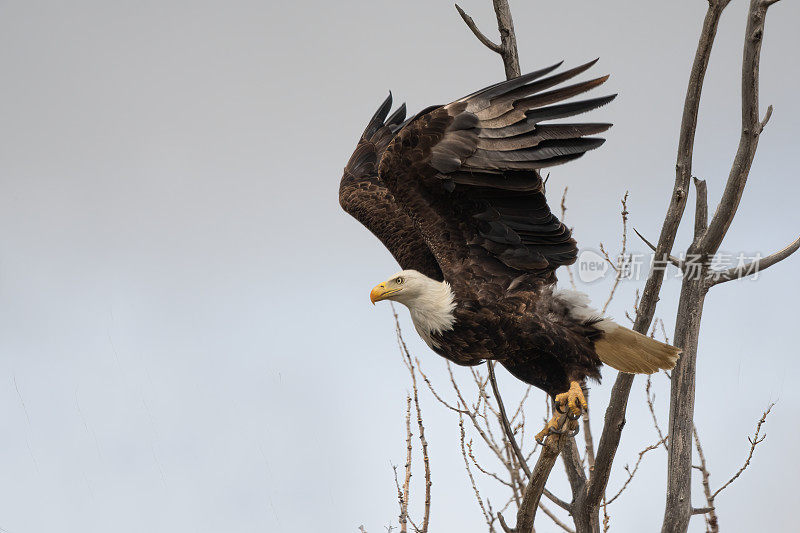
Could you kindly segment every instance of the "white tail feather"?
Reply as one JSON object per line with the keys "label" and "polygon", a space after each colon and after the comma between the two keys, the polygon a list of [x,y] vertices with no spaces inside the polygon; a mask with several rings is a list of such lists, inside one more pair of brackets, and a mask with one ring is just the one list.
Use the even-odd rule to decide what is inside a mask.
{"label": "white tail feather", "polygon": [[607,318],[595,325],[604,331],[604,336],[595,342],[595,351],[602,362],[622,372],[631,373],[651,374],[660,369],[673,369],[682,350],[661,342],[619,325]]}
{"label": "white tail feather", "polygon": [[[604,332],[603,337],[595,342],[595,351],[602,362],[622,372],[651,374],[660,369],[668,370],[674,368],[681,350],[619,325],[608,318],[603,318],[593,325]],[[569,314],[577,320],[592,321],[598,318],[599,313],[589,306],[589,298],[585,293],[569,290],[559,290],[553,295],[567,306]]]}

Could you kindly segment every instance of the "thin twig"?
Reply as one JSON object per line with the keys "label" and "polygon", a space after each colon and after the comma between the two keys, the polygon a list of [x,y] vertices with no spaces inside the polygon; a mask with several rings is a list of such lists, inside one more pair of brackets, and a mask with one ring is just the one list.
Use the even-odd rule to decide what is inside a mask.
{"label": "thin twig", "polygon": [[427,376],[423,371],[420,365],[419,359],[415,359],[417,369],[420,373],[424,381],[427,385],[430,391],[437,400],[443,405],[447,408],[453,411],[458,413],[467,414],[467,411],[458,408],[453,406],[446,401],[437,393],[432,384]]}
{"label": "thin twig", "polygon": [[755,450],[756,446],[762,442],[766,438],[766,434],[760,435],[761,429],[775,403],[770,403],[767,409],[763,412],[762,416],[757,424],[753,438],[748,437],[748,440],[751,444],[748,455],[742,467],[724,484],[712,494],[712,499],[715,499],[720,492],[721,492],[737,479],[745,470],[749,466]]}
{"label": "thin twig", "polygon": [[[684,262],[678,258],[670,254],[668,257],[670,263],[683,271],[684,266]],[[652,251],[657,252],[657,247],[653,244],[641,234],[638,230],[634,228],[634,231],[640,238]]]}
{"label": "thin twig", "polygon": [[575,533],[575,530],[571,528],[566,524],[559,519],[554,513],[543,504],[539,501],[539,508],[558,526],[563,530],[569,533]]}
{"label": "thin twig", "polygon": [[607,299],[601,310],[601,314],[605,314],[609,306],[622,279],[627,275],[631,260],[627,253],[627,224],[628,218],[627,201],[629,193],[627,190],[621,200],[621,213],[622,227],[621,248],[615,263],[610,261],[608,255],[603,248],[602,243],[600,246],[602,252],[611,265],[615,273],[615,278]]}
{"label": "thin twig", "polygon": [[393,466],[395,481],[397,487],[400,510],[399,519],[400,529],[401,533],[407,533],[408,510],[408,506],[410,495],[410,479],[412,475],[411,471],[412,451],[412,435],[410,422],[411,400],[410,394],[406,400],[407,405],[406,412],[406,439],[407,453],[404,482],[401,489],[397,474],[397,467]]}
{"label": "thin twig", "polygon": [[468,455],[473,464],[479,471],[488,476],[494,479],[503,485],[513,489],[513,484],[503,479],[495,473],[489,471],[482,467],[477,460],[474,455],[472,447],[472,439],[467,444]]}
{"label": "thin twig", "polygon": [[[718,533],[718,519],[714,505],[714,498],[711,492],[710,485],[710,474],[708,470],[705,455],[699,437],[696,426],[692,428],[695,445],[701,465],[695,468],[700,470],[702,478],[702,485],[705,497],[708,505],[707,509],[709,509],[707,513],[703,513],[706,524],[707,531],[711,533]],[[691,514],[695,514],[693,509]]]}
{"label": "thin twig", "polygon": [[478,415],[473,411],[466,409],[467,404],[455,379],[450,362],[448,361],[446,365],[449,373],[451,384],[456,392],[460,403],[464,409],[458,412],[469,417],[473,425],[489,448],[494,452],[497,457],[503,460],[502,452],[499,446],[487,433],[481,426],[478,420]]}
{"label": "thin twig", "polygon": [[632,470],[626,465],[625,467],[628,477],[623,485],[615,495],[605,501],[605,505],[608,505],[615,501],[624,491],[628,486],[634,477],[645,454],[657,448],[666,441],[667,437],[662,437],[659,441],[645,448],[639,452],[637,460]]}
{"label": "thin twig", "polygon": [[459,418],[460,440],[462,455],[465,463],[465,467],[472,487],[482,513],[489,527],[490,532],[494,532],[493,523],[493,518],[486,509],[472,473],[467,456],[465,441],[465,433],[463,421],[463,415],[459,414]]}
{"label": "thin twig", "polygon": [[412,366],[413,394],[419,432],[419,438],[422,450],[425,482],[425,495],[423,520],[421,528],[417,528],[419,533],[427,533],[429,525],[431,501],[431,487],[432,483],[431,479],[430,462],[428,451],[428,444],[425,435],[425,431],[418,396],[416,380],[413,374],[413,368]]}
{"label": "thin twig", "polygon": [[[403,337],[398,316],[393,305],[391,307],[394,318],[397,338],[403,360],[409,372],[412,382],[413,400],[417,417],[417,423],[419,431],[419,438],[422,450],[425,481],[425,492],[424,513],[422,526],[418,527],[411,522],[418,533],[427,533],[429,525],[431,498],[431,480],[430,461],[428,453],[428,445],[425,435],[425,431],[420,404],[414,363]],[[409,500],[408,486],[411,475],[411,447],[410,412],[407,410],[408,458],[406,466],[406,477],[404,486],[405,516],[411,521],[407,511]],[[401,530],[405,524],[401,523]],[[407,400],[411,402],[411,396]]]}
{"label": "thin twig", "polygon": [[654,406],[655,402],[655,394],[651,392],[651,383],[652,385],[651,375],[648,375],[645,389],[648,406],[653,422],[655,428],[659,438],[659,442],[663,442],[664,448],[668,450],[667,438],[664,436],[657,419]]}

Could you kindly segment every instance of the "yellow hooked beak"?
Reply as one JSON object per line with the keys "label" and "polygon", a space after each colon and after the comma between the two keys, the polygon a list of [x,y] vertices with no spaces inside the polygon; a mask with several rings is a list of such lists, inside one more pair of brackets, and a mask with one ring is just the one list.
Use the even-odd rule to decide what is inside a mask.
{"label": "yellow hooked beak", "polygon": [[373,288],[370,293],[370,299],[373,304],[379,301],[387,299],[391,295],[399,292],[402,288],[387,288],[386,283],[381,283]]}

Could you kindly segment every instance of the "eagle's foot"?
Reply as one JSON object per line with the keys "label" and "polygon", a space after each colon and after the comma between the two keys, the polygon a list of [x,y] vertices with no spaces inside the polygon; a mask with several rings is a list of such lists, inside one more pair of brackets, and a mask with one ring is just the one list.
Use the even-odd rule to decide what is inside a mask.
{"label": "eagle's foot", "polygon": [[534,438],[539,444],[543,444],[545,439],[551,434],[554,433],[558,434],[564,432],[560,428],[565,420],[565,415],[554,414],[552,418],[547,422],[543,430],[536,434]]}
{"label": "eagle's foot", "polygon": [[572,420],[577,420],[581,415],[584,409],[588,409],[588,404],[582,391],[579,381],[572,381],[570,385],[570,389],[566,392],[556,395],[555,399],[556,405],[556,410],[560,413],[566,414],[566,416]]}
{"label": "eagle's foot", "polygon": [[564,413],[560,414],[556,412],[551,419],[546,424],[543,430],[538,433],[534,438],[539,444],[543,445],[546,438],[552,434],[566,434],[570,437],[574,436],[578,433],[578,429],[573,420],[568,414]]}

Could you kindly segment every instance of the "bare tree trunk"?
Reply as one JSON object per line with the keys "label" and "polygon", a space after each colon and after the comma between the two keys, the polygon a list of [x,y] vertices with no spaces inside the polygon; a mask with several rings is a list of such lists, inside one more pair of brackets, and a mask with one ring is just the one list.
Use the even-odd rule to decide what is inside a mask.
{"label": "bare tree trunk", "polygon": [[696,359],[700,324],[704,299],[708,289],[703,277],[694,281],[686,280],[683,284],[677,313],[682,319],[677,323],[674,339],[676,345],[682,347],[683,351],[672,374],[671,385],[670,418],[667,495],[665,518],[663,532],[685,531],[691,518],[692,444],[693,415],[695,391]]}

